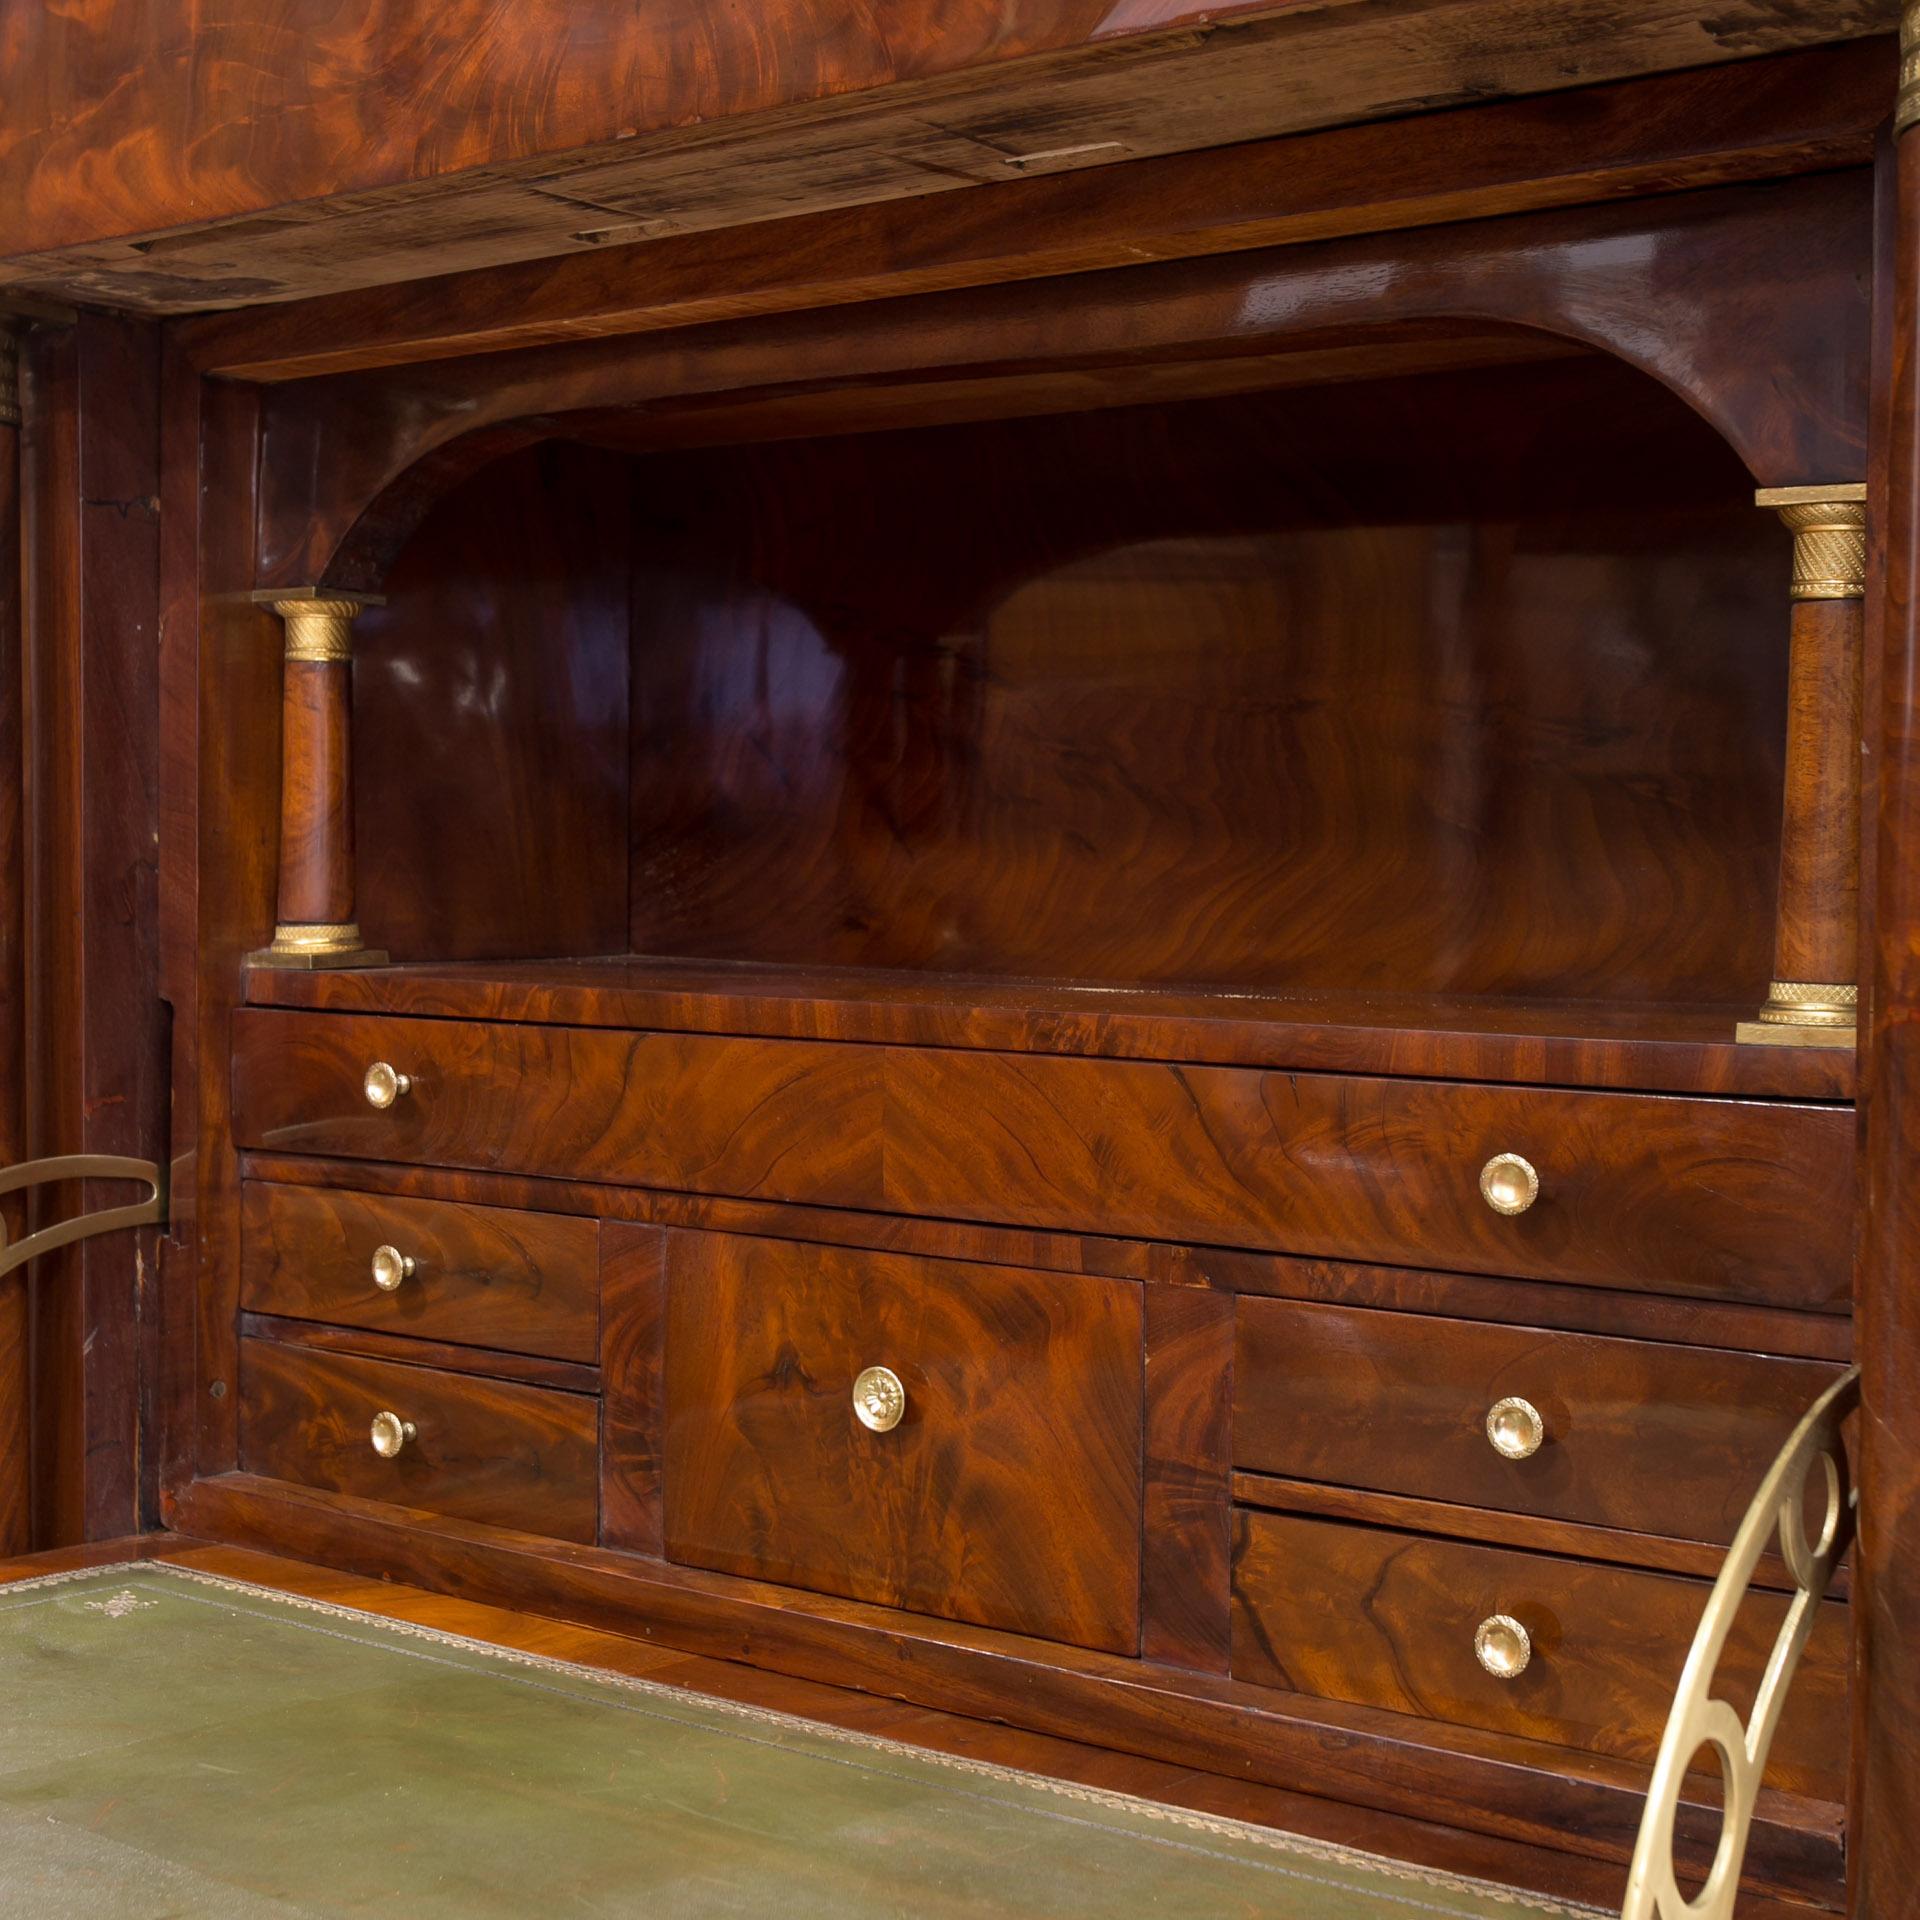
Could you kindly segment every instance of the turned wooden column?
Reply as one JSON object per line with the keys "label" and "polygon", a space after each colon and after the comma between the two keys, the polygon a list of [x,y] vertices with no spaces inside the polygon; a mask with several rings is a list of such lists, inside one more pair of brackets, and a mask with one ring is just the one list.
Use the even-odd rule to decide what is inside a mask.
{"label": "turned wooden column", "polygon": [[1756,495],[1758,504],[1775,509],[1793,536],[1787,734],[1774,962],[1767,999],[1755,1020],[1738,1023],[1740,1041],[1846,1046],[1855,1044],[1858,998],[1858,905],[1860,825],[1860,712],[1865,580],[1865,486],[1853,484],[1766,489]]}
{"label": "turned wooden column", "polygon": [[[26,1063],[24,1015],[25,979],[22,606],[24,589],[20,479],[19,334],[0,316],[0,1166],[24,1159]],[[29,1357],[29,1309],[26,1274],[23,1270],[0,1279],[0,1558],[27,1551],[31,1545]],[[24,1210],[16,1197],[0,1204],[9,1241],[24,1232]]]}
{"label": "turned wooden column", "polygon": [[313,592],[258,594],[284,622],[281,830],[276,922],[272,945],[250,956],[251,964],[314,968],[382,964],[387,955],[365,947],[356,918],[351,757],[351,641],[353,620],[362,607],[376,603],[365,596]]}

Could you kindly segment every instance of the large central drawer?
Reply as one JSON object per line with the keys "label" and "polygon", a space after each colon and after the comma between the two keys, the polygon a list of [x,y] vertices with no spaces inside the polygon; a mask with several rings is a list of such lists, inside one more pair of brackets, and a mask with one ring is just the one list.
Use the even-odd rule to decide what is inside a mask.
{"label": "large central drawer", "polygon": [[1139,1286],[1123,1281],[732,1236],[678,1233],[668,1235],[664,1474],[666,1554],[680,1562],[1129,1654],[1138,1648],[1142,1451],[1142,1313]]}
{"label": "large central drawer", "polygon": [[[1853,1116],[1846,1108],[901,1047],[245,1009],[235,1017],[235,1134],[241,1146],[620,1182],[674,1189],[1832,1308],[1848,1302],[1848,1210],[1833,1203],[1851,1181]],[[362,1082],[377,1064],[376,1092],[405,1083],[387,1106],[370,1105]]]}

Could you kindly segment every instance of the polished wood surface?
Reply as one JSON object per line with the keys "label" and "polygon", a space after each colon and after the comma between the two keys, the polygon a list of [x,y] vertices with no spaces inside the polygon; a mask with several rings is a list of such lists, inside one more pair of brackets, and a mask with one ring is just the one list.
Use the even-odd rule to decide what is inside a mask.
{"label": "polished wood surface", "polygon": [[657,1557],[664,1552],[663,1445],[667,1411],[665,1358],[667,1234],[657,1226],[608,1219],[600,1228],[603,1398],[601,1438],[601,1544]]}
{"label": "polished wood surface", "polygon": [[[245,1010],[235,1020],[236,1137],[247,1147],[575,1177],[1078,1231],[1222,1243],[1390,1263],[1419,1259],[1460,1269],[1814,1308],[1844,1305],[1850,1285],[1846,1222],[1820,1203],[1852,1171],[1852,1116],[1839,1109],[913,1049]],[[1478,1190],[1482,1165],[1499,1152],[1523,1153],[1540,1171],[1542,1199],[1517,1219],[1495,1214]],[[366,1104],[361,1075],[380,1059],[414,1079],[413,1090],[384,1112]]]}
{"label": "polished wood surface", "polygon": [[476,0],[457,0],[431,16],[366,14],[284,47],[257,0],[218,0],[191,13],[92,1],[44,20],[22,15],[4,45],[11,114],[0,156],[0,192],[17,209],[7,279],[173,312],[408,277],[851,203],[902,197],[1049,170],[1727,60],[1890,29],[1892,0],[1858,0],[1808,16],[1735,0],[1707,19],[1648,0],[1569,8],[1542,0],[1486,0],[1424,11],[1414,32],[1390,9],[1254,0],[1200,10],[1183,0],[1014,7],[904,0],[879,25],[790,0],[744,12],[690,0],[633,32],[631,16],[606,4],[526,7],[504,23]]}
{"label": "polished wood surface", "polygon": [[[1704,1582],[1243,1509],[1236,1518],[1232,1668],[1237,1678],[1650,1762],[1659,1742],[1682,1662],[1708,1591]],[[1845,1788],[1848,1646],[1845,1607],[1829,1601],[1794,1678],[1766,1777],[1770,1784],[1839,1800]],[[1753,1592],[1745,1602],[1716,1676],[1718,1693],[1746,1712],[1789,1603],[1782,1595]],[[1518,1620],[1532,1639],[1531,1659],[1516,1677],[1501,1680],[1481,1669],[1473,1643],[1478,1623],[1500,1613]]]}
{"label": "polished wood surface", "polygon": [[[594,247],[583,254],[204,316],[178,329],[197,366],[231,378],[274,380],[831,305],[973,285],[1380,231],[1868,162],[1892,87],[1897,54],[1889,38],[1874,38],[1556,94],[1128,162],[1123,173],[1070,170],[953,196],[873,203],[744,227]],[[1571,115],[1579,118],[1578,142],[1561,137]]]}
{"label": "polished wood surface", "polygon": [[1856,985],[1859,977],[1860,709],[1863,609],[1858,600],[1799,600],[1792,606],[1787,748],[1777,933],[1773,980]]}
{"label": "polished wood surface", "polygon": [[[1839,1369],[1819,1363],[1417,1315],[1387,1314],[1273,1300],[1243,1300],[1236,1316],[1233,1453],[1234,1465],[1283,1475],[1727,1545],[1781,1444]],[[1517,1395],[1539,1414],[1545,1436],[1531,1457],[1510,1460],[1495,1450],[1484,1425],[1494,1405]]]}
{"label": "polished wood surface", "polygon": [[241,1340],[262,1340],[309,1351],[350,1355],[407,1366],[427,1367],[587,1395],[599,1393],[602,1379],[597,1365],[406,1335],[392,1334],[350,1325],[308,1321],[243,1310],[237,1322]]}
{"label": "polished wood surface", "polygon": [[[663,1469],[666,1555],[675,1561],[1122,1653],[1138,1651],[1141,1513],[1141,1308],[1138,1288],[1118,1282],[718,1236],[670,1234],[667,1239]],[[890,1432],[871,1432],[856,1418],[851,1392],[862,1369],[886,1365],[905,1389],[904,1415]]]}
{"label": "polished wood surface", "polygon": [[[587,342],[326,377],[262,388],[263,425],[277,456],[263,470],[254,585],[375,589],[434,501],[492,459],[553,435],[562,416],[580,433],[642,451],[708,437],[736,440],[1127,406],[1156,396],[1156,380],[1202,393],[1268,388],[1334,377],[1418,372],[1436,344],[1473,343],[1486,364],[1592,348],[1671,388],[1714,427],[1761,484],[1792,484],[1809,472],[1858,472],[1864,462],[1871,174],[1855,168],[1790,180],[1093,274],[713,325],[628,340]],[[1560,458],[1542,471],[1570,485],[1580,464]],[[1654,461],[1635,480],[1659,486],[1664,464]],[[1776,297],[1783,277],[1798,288],[1794,301]]]}
{"label": "polished wood surface", "polygon": [[353,801],[350,756],[350,664],[284,660],[282,748],[283,760],[281,832],[279,855],[278,920],[282,923],[339,924],[353,921],[355,911]]}
{"label": "polished wood surface", "polygon": [[[26,801],[25,1154],[104,1153],[163,1163],[168,1157],[164,1022],[158,1009],[158,745],[152,718],[157,700],[159,381],[157,329],[108,315],[92,314],[29,334],[25,364],[22,527],[26,581],[23,706]],[[78,1244],[36,1263],[33,1275],[35,1543],[47,1546],[136,1530],[156,1502],[155,1455],[143,1445],[143,1397],[155,1372],[154,1321],[142,1311],[154,1295],[158,1232],[142,1229]],[[30,1227],[135,1197],[124,1185],[41,1187],[25,1208]]]}
{"label": "polished wood surface", "polygon": [[1216,1672],[1227,1671],[1229,1628],[1231,1409],[1235,1304],[1230,1296],[1183,1286],[1149,1285],[1143,1292],[1145,1343],[1145,1491],[1141,1580],[1142,1656],[1148,1660]]}
{"label": "polished wood surface", "polygon": [[[22,701],[0,699],[0,1166],[24,1157],[26,1133],[26,857]],[[25,1553],[32,1544],[31,1321],[26,1273],[0,1278],[0,1560]],[[0,693],[24,692],[23,605],[25,586],[20,483],[19,329],[0,317]],[[24,1231],[25,1209],[16,1197],[0,1211],[0,1228],[11,1242]]]}
{"label": "polished wood surface", "polygon": [[[597,1231],[589,1221],[536,1213],[251,1182],[243,1188],[243,1304],[249,1311],[585,1362],[596,1360],[598,1346]],[[370,1267],[375,1250],[386,1245],[414,1264],[404,1281],[390,1292],[376,1284]]]}
{"label": "polished wood surface", "polygon": [[388,605],[365,609],[354,624],[352,785],[358,797],[361,925],[370,943],[400,960],[601,953],[625,948],[628,913],[628,702],[630,478],[619,456],[554,445],[521,456],[439,505],[388,578]]}
{"label": "polished wood surface", "polygon": [[1882,304],[1876,391],[1876,482],[1869,511],[1866,835],[1870,916],[1864,929],[1862,1142],[1859,1311],[1862,1381],[1859,1445],[1861,1525],[1856,1544],[1857,1687],[1852,1812],[1857,1828],[1851,1888],[1853,1910],[1863,1916],[1899,1911],[1920,1884],[1920,1513],[1920,1166],[1920,745],[1920,141],[1909,128],[1884,157],[1881,211]]}
{"label": "polished wood surface", "polygon": [[[243,1342],[240,1385],[242,1458],[247,1469],[262,1475],[569,1540],[590,1542],[597,1536],[597,1406],[589,1396],[250,1339]],[[384,1411],[417,1425],[417,1435],[396,1458],[381,1458],[370,1442],[371,1422]]]}
{"label": "polished wood surface", "polygon": [[[1054,1643],[1044,1647],[980,1627],[927,1619],[605,1551],[585,1549],[240,1474],[200,1480],[177,1496],[169,1511],[183,1530],[623,1631],[643,1630],[653,1642],[956,1711],[1161,1759],[1619,1863],[1629,1855],[1645,1797],[1646,1767],[1572,1749],[1196,1674]],[[1756,1818],[1747,1877],[1758,1888],[1832,1906],[1844,1874],[1840,1809],[1793,1796],[1766,1795]],[[1682,1859],[1702,1870],[1719,1836],[1718,1806],[1687,1797],[1677,1826]]]}
{"label": "polished wood surface", "polygon": [[[1238,1470],[1231,1475],[1231,1498],[1244,1506],[1577,1558],[1713,1581],[1726,1561],[1725,1548],[1676,1538],[1412,1496]],[[1798,1585],[1778,1551],[1769,1549],[1755,1566],[1753,1585],[1792,1596]],[[1851,1592],[1850,1564],[1841,1563],[1829,1592],[1837,1600]]]}
{"label": "polished wood surface", "polygon": [[1856,1071],[1852,1054],[1830,1048],[1739,1046],[1731,1038],[1745,1003],[1711,1006],[1326,991],[1273,992],[1093,986],[978,975],[621,957],[580,961],[438,965],[304,972],[251,969],[244,988],[251,1005],[481,1020],[1018,1051],[1636,1090],[1834,1100],[1851,1098]]}

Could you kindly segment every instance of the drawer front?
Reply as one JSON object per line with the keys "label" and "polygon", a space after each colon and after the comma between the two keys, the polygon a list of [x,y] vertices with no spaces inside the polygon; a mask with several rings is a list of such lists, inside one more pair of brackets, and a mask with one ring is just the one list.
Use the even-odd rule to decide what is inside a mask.
{"label": "drawer front", "polygon": [[589,1363],[598,1352],[597,1224],[580,1218],[250,1181],[243,1192],[242,1300],[249,1311]]}
{"label": "drawer front", "polygon": [[[1684,1660],[1710,1589],[1708,1583],[1535,1554],[1423,1538],[1391,1531],[1241,1510],[1237,1515],[1231,1664],[1235,1677],[1309,1694],[1648,1762],[1656,1752]],[[1792,1683],[1767,1779],[1776,1786],[1838,1800],[1844,1793],[1847,1732],[1847,1608],[1828,1601]],[[1719,1691],[1744,1715],[1788,1605],[1786,1595],[1750,1591],[1721,1662]],[[1495,1614],[1517,1619],[1532,1642],[1527,1664],[1512,1678],[1495,1678],[1475,1656],[1476,1629]]]}
{"label": "drawer front", "polygon": [[[241,1342],[241,1452],[245,1470],[270,1477],[570,1541],[592,1543],[597,1533],[597,1401],[585,1396],[246,1339]],[[372,1423],[384,1412],[412,1425],[414,1432],[393,1458],[382,1457],[371,1442]]]}
{"label": "drawer front", "polygon": [[[1722,1544],[1730,1542],[1754,1490],[1799,1418],[1840,1369],[1826,1363],[1388,1312],[1250,1298],[1237,1303],[1233,1455],[1236,1466],[1296,1478]],[[1489,1435],[1489,1415],[1511,1401],[1496,1424],[1510,1451],[1503,1453]]]}
{"label": "drawer front", "polygon": [[[879,1050],[834,1044],[252,1010],[235,1016],[235,1136],[242,1147],[616,1182],[732,1196],[869,1206],[879,1185]],[[386,1062],[410,1083],[385,1109],[370,1105],[362,1082],[374,1062]]]}
{"label": "drawer front", "polygon": [[[235,1018],[235,1126],[242,1146],[601,1179],[755,1197],[1830,1308],[1848,1304],[1847,1211],[1831,1203],[1852,1177],[1851,1110],[1746,1101],[1548,1090],[930,1049],[414,1020],[247,1009]],[[1524,1157],[1538,1173],[1539,1196],[1518,1215],[1498,1213],[1481,1194],[1482,1167],[1502,1153]],[[411,1089],[382,1112],[366,1104],[361,1075],[378,1059],[408,1075]]]}
{"label": "drawer front", "polygon": [[[1118,1652],[1137,1650],[1141,1491],[1142,1325],[1139,1288],[1132,1283],[729,1236],[668,1235],[664,1482],[666,1553],[679,1562]],[[873,1366],[888,1368],[905,1389],[904,1416],[888,1431],[870,1431],[855,1414],[855,1378]]]}

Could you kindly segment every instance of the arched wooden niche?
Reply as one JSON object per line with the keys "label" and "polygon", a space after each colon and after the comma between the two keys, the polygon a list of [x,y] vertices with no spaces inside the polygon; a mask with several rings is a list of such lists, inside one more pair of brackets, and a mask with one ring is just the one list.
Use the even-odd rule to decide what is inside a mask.
{"label": "arched wooden niche", "polygon": [[[331,596],[377,593],[415,529],[481,466],[555,435],[662,460],[692,451],[1026,418],[1029,445],[1053,415],[1220,403],[1219,395],[1291,393],[1287,416],[1318,450],[1311,472],[1263,477],[1260,446],[1237,446],[1211,477],[1191,466],[1168,478],[1214,526],[1341,525],[1362,493],[1373,516],[1434,511],[1438,447],[1454,449],[1440,482],[1466,511],[1498,511],[1497,490],[1524,470],[1530,504],[1581,493],[1580,463],[1612,462],[1622,504],[1651,515],[1684,505],[1687,487],[1706,484],[1651,449],[1636,475],[1632,405],[1613,409],[1602,396],[1647,375],[1709,422],[1730,452],[1712,484],[1725,499],[1729,474],[1772,487],[1855,488],[1864,471],[1867,203],[1863,181],[1843,175],[1627,205],[1604,217],[1547,215],[784,318],[296,384],[266,392],[261,555],[264,579]],[[1858,685],[1858,600],[1831,599],[1793,616],[1805,682],[1823,684],[1815,732],[1788,745],[1804,791],[1789,791],[1786,905],[1811,888],[1825,933],[1850,926],[1848,824],[1858,816],[1850,762],[1821,746],[1849,733],[1845,688]],[[1088,551],[1179,527],[1180,503],[1108,503]],[[1428,397],[1423,446],[1406,449],[1407,500],[1390,499],[1398,382],[1419,381]],[[1839,987],[1851,979],[1852,954],[1831,943],[1772,978]],[[934,576],[918,555],[915,590],[960,604],[1007,582]],[[1791,536],[1777,528],[1768,577],[1784,589]],[[1803,821],[1822,823],[1813,861],[1791,850]],[[1784,276],[1807,291],[1791,304],[1773,297]],[[1616,375],[1593,375],[1596,349],[1616,363]],[[1074,430],[1091,447],[1102,430],[1090,423]],[[1771,1020],[1769,1037],[1805,1037]],[[1011,568],[1016,540],[990,564]]]}

